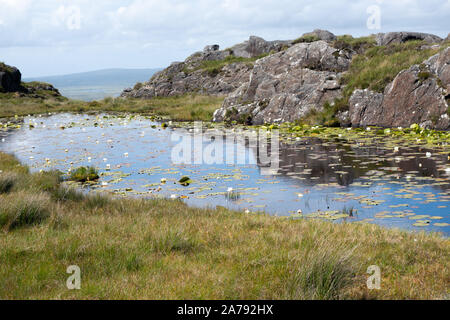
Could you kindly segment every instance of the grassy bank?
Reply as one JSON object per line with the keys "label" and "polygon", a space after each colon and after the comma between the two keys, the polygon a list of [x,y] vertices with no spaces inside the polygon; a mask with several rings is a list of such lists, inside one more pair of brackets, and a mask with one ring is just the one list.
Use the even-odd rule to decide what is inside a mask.
{"label": "grassy bank", "polygon": [[198,95],[194,94],[172,97],[160,97],[149,100],[135,99],[107,98],[101,101],[87,102],[66,99],[62,97],[45,99],[46,100],[26,97],[19,97],[13,93],[0,93],[0,118],[19,116],[24,116],[30,114],[38,114],[52,112],[120,112],[138,113],[144,115],[152,115],[165,117],[173,120],[190,121],[200,120],[205,121],[211,121],[214,111],[220,107],[223,101],[222,97]]}
{"label": "grassy bank", "polygon": [[[62,185],[59,174],[55,172],[31,173],[12,156],[0,153],[0,299],[30,298],[59,299],[85,298],[100,299],[148,298],[153,299],[348,299],[374,298],[383,299],[448,298],[450,241],[437,235],[415,234],[385,229],[374,225],[352,224],[336,224],[314,220],[293,220],[229,211],[221,207],[213,210],[189,208],[180,201],[113,199],[98,195],[83,195]],[[66,289],[66,267],[77,264],[81,269],[82,287],[78,292]],[[379,265],[382,273],[381,290],[370,291],[366,288],[367,268],[371,265]]]}

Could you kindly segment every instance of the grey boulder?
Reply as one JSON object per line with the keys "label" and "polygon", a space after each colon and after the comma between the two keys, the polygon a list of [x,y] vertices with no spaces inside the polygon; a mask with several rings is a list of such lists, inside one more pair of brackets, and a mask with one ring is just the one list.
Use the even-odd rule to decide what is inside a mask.
{"label": "grey boulder", "polygon": [[390,32],[388,33],[380,33],[376,35],[377,45],[382,46],[397,43],[402,43],[413,40],[422,40],[428,43],[440,43],[443,39],[435,35],[426,33],[410,32]]}
{"label": "grey boulder", "polygon": [[337,39],[337,37],[332,33],[330,31],[318,29],[315,29],[314,31],[307,33],[303,34],[302,38],[303,37],[315,37],[321,40],[328,41],[333,41]]}

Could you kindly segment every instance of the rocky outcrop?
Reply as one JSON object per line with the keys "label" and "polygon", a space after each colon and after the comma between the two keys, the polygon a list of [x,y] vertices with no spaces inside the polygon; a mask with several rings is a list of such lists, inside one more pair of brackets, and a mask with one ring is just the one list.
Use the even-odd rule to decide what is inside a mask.
{"label": "rocky outcrop", "polygon": [[225,99],[223,106],[214,113],[214,121],[235,120],[239,119],[249,123],[258,124],[276,122],[294,121],[304,116],[314,109],[321,109],[326,102],[331,102],[341,95],[339,80],[342,72],[348,69],[351,59],[351,52],[337,50],[325,41],[317,41],[310,43],[299,43],[282,52],[277,53],[256,61],[250,76],[250,81],[242,85]]}
{"label": "rocky outcrop", "polygon": [[390,32],[388,33],[380,33],[376,35],[377,45],[382,46],[397,43],[402,43],[413,40],[421,40],[431,44],[432,43],[440,43],[443,39],[435,35],[425,33],[411,32]]}
{"label": "rocky outcrop", "polygon": [[328,41],[333,41],[337,39],[337,37],[332,33],[326,30],[316,29],[312,32],[306,33],[302,35],[302,38],[310,37],[315,38],[319,40]]}
{"label": "rocky outcrop", "polygon": [[234,46],[229,49],[232,54],[237,57],[249,58],[253,58],[272,52],[277,52],[281,51],[283,47],[290,45],[290,41],[267,41],[262,38],[254,36],[250,36],[249,40],[242,43]]}
{"label": "rocky outcrop", "polygon": [[[169,96],[180,95],[193,92],[212,95],[225,95],[235,90],[244,83],[248,82],[250,73],[253,67],[253,60],[262,55],[280,51],[290,44],[288,41],[266,41],[260,37],[251,36],[249,40],[225,50],[219,50],[219,45],[214,45],[206,46],[202,52],[195,53],[189,57],[183,62],[177,62],[173,63],[166,69],[156,74],[147,82],[132,89],[128,88],[122,93],[121,97],[144,98],[149,98],[161,96]],[[215,61],[218,66],[213,66]]]}
{"label": "rocky outcrop", "polygon": [[15,92],[20,90],[21,84],[21,75],[20,71],[16,68],[2,63],[0,63],[0,92]]}
{"label": "rocky outcrop", "polygon": [[50,84],[41,82],[21,82],[21,72],[17,68],[7,65],[3,63],[0,63],[0,92],[7,93],[12,92],[16,93],[18,97],[24,96],[32,98],[38,98],[57,97],[61,96],[58,90]]}
{"label": "rocky outcrop", "polygon": [[450,97],[450,47],[424,61],[421,65],[415,65],[410,68],[399,73],[395,79],[385,88],[384,93],[378,93],[367,90],[355,90],[349,101],[349,116],[352,126],[366,126],[370,125],[388,127],[406,127],[416,123],[424,127],[443,130],[450,129],[450,122],[448,101]]}

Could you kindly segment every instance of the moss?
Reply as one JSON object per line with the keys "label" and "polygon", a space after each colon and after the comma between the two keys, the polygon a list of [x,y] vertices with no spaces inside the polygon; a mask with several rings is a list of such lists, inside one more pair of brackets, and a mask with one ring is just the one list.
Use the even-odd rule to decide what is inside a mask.
{"label": "moss", "polygon": [[422,82],[430,78],[431,77],[431,73],[426,71],[422,71],[418,73],[418,77],[421,82]]}

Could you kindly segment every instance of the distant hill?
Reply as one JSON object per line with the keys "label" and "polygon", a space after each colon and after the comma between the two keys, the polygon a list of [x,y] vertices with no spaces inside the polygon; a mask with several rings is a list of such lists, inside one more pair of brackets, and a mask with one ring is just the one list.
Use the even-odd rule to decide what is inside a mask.
{"label": "distant hill", "polygon": [[138,82],[144,82],[149,80],[153,74],[161,69],[106,69],[95,71],[57,76],[49,76],[28,78],[22,79],[25,81],[38,81],[50,83],[60,90],[62,95],[69,98],[89,101],[102,99],[109,96],[115,97],[119,96],[123,89],[134,86]]}

